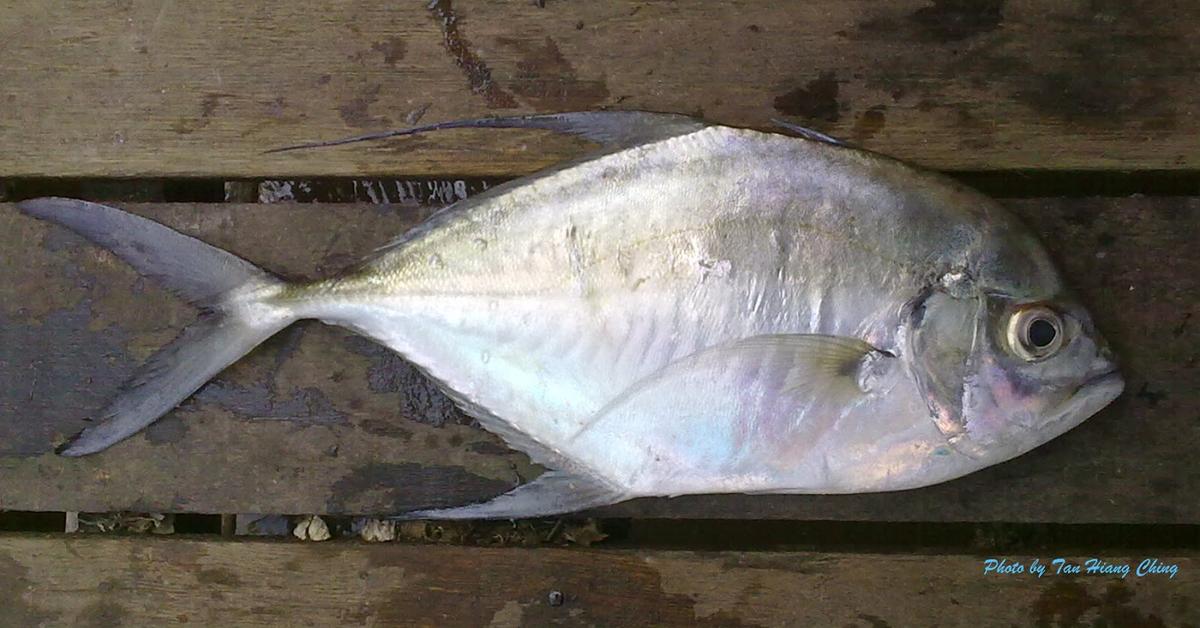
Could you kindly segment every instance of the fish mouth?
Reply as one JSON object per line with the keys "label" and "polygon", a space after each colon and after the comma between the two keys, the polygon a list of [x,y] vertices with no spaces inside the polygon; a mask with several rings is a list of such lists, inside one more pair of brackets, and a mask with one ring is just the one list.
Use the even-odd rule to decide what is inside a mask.
{"label": "fish mouth", "polygon": [[1085,420],[1109,404],[1123,392],[1125,383],[1119,371],[1115,366],[1100,371],[1089,377],[1081,384],[1073,395],[1058,409],[1057,418],[1047,424],[1051,428],[1052,438],[1064,432]]}
{"label": "fish mouth", "polygon": [[1118,368],[1114,368],[1104,371],[1090,377],[1080,386],[1080,390],[1086,389],[1095,386],[1115,383],[1119,383],[1123,386],[1124,382]]}

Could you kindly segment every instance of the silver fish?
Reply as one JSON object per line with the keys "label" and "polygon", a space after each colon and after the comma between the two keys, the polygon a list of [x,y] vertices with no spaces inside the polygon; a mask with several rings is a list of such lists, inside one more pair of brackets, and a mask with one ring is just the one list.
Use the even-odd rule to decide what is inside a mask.
{"label": "silver fish", "polygon": [[708,493],[852,493],[905,489],[943,482],[1020,455],[1077,425],[1118,396],[1124,386],[1108,348],[1036,239],[997,203],[953,181],[799,128],[802,138],[714,125],[683,116],[640,112],[588,112],[461,121],[324,143],[329,144],[458,127],[520,127],[574,133],[605,145],[600,153],[497,187],[452,206],[337,277],[305,284],[288,284],[236,256],[117,209],[74,200],[42,199],[19,204],[25,213],[69,227],[105,247],[201,308],[204,314],[151,360],[102,418],[59,451],[71,457],[100,451],[144,428],[262,341],[298,319],[313,318],[345,327],[385,345],[417,365],[483,426],[552,471],[482,505],[404,513],[403,517],[475,518],[547,515],[614,503],[634,497]]}

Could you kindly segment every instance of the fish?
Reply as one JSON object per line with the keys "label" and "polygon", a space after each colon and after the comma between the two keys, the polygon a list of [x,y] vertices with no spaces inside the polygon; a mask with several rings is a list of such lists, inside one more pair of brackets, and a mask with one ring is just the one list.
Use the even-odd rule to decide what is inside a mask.
{"label": "fish", "polygon": [[21,212],[76,231],[199,308],[198,318],[148,361],[92,425],[57,450],[64,456],[83,456],[106,449],[146,427],[269,337],[302,318],[341,326],[388,347],[418,367],[483,427],[548,469],[542,475],[486,502],[394,514],[398,518],[516,518],[569,513],[642,497],[721,493],[834,494],[906,490],[945,482],[1021,455],[1078,425],[1117,397],[1125,386],[1112,351],[1035,236],[998,203],[952,179],[796,126],[773,132],[720,125],[683,115],[636,111],[592,111],[463,120],[277,149],[292,150],[460,128],[536,129],[576,135],[600,145],[596,151],[457,202],[335,276],[292,284],[229,252],[116,208],[80,200],[47,198],[18,203]]}

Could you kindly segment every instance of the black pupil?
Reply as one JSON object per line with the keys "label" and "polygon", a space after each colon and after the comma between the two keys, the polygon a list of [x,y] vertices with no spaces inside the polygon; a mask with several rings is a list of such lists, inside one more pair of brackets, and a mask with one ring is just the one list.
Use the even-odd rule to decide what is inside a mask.
{"label": "black pupil", "polygon": [[1054,325],[1047,320],[1038,318],[1031,322],[1028,331],[1028,337],[1031,344],[1035,347],[1040,348],[1044,348],[1050,345],[1056,339],[1057,331]]}

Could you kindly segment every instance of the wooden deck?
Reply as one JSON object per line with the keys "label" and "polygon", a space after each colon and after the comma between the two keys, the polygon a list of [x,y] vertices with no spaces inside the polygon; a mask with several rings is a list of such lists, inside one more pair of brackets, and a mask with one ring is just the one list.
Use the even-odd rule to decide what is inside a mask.
{"label": "wooden deck", "polygon": [[0,174],[7,176],[254,176],[406,174],[516,174],[534,171],[575,152],[574,143],[521,133],[457,134],[381,146],[262,156],[263,148],[405,124],[423,111],[425,121],[503,113],[619,107],[694,113],[730,124],[767,126],[777,117],[807,124],[883,152],[939,169],[1198,169],[1200,160],[1197,84],[1200,80],[1200,5],[1172,0],[1121,2],[984,2],[828,0],[801,3],[760,1],[681,3],[628,0],[586,3],[465,0],[426,2],[308,0],[281,4],[267,11],[254,4],[134,0],[70,5],[15,3],[0,14],[0,105],[4,150],[0,155]]}
{"label": "wooden deck", "polygon": [[[1200,559],[1194,556],[1160,556],[1160,564],[1177,566],[1178,574],[1134,575],[1144,556],[1109,555],[1109,564],[1131,564],[1130,576],[1056,575],[1052,565],[1044,576],[983,574],[985,557],[944,555],[821,554],[801,552],[720,552],[509,549],[331,543],[321,545],[271,542],[209,542],[181,539],[0,537],[0,599],[7,617],[23,625],[115,625],[496,626],[925,626],[944,625],[1037,626],[1177,626],[1195,620],[1195,591],[1200,588]],[[1010,562],[1053,561],[1049,556],[1011,556]],[[1065,560],[1083,567],[1089,556],[1065,556]]]}
{"label": "wooden deck", "polygon": [[[249,179],[292,179],[295,195],[321,202],[118,203],[293,278],[336,272],[460,194],[452,180],[440,195],[388,188],[346,195],[299,193],[301,182],[341,177],[458,177],[466,193],[483,187],[479,177],[521,176],[585,150],[583,143],[539,133],[456,131],[377,144],[264,156],[264,148],[460,117],[607,108],[695,113],[717,122],[769,128],[772,118],[808,126],[928,167],[980,177],[1043,239],[1122,360],[1126,394],[1080,427],[1027,455],[945,485],[887,495],[820,496],[707,496],[633,501],[589,514],[688,527],[688,519],[1129,524],[1147,530],[1193,530],[1200,521],[1200,5],[1175,1],[324,1],[272,4],[178,2],[8,3],[0,9],[0,200],[19,200],[28,190],[107,190],[129,181],[230,183],[228,200],[260,201]],[[1176,579],[1065,575],[1059,579],[982,575],[983,556],[773,551],[683,552],[638,547],[611,550],[237,542],[227,539],[59,537],[0,534],[0,625],[1200,625],[1195,543],[1155,554],[1095,547],[1094,555],[1114,563],[1157,557],[1180,565]],[[388,351],[343,331],[306,321],[270,340],[141,435],[97,456],[68,460],[52,455],[146,358],[195,316],[188,306],[66,231],[21,216],[0,201],[0,511],[383,514],[460,503],[501,493],[541,472],[473,424],[410,366]],[[1094,183],[1110,174],[1131,191],[1165,177],[1174,196],[1096,197]],[[549,606],[550,591],[563,591],[562,606]]]}

